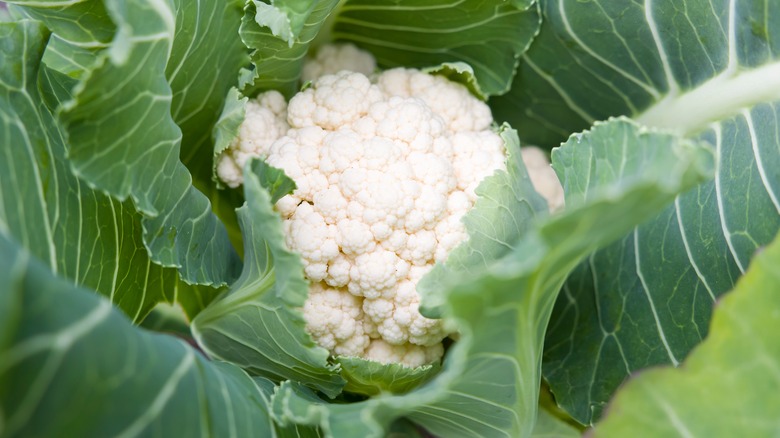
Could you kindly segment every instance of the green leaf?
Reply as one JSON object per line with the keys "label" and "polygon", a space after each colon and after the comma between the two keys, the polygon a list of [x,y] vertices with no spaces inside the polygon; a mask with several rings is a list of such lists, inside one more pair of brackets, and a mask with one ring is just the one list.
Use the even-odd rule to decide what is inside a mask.
{"label": "green leaf", "polygon": [[779,428],[776,403],[772,402],[780,389],[780,375],[777,368],[780,363],[780,338],[775,334],[780,321],[780,250],[780,239],[776,239],[753,259],[747,272],[739,281],[733,291],[724,296],[715,309],[708,336],[689,356],[680,368],[663,367],[641,373],[627,382],[610,404],[603,420],[595,426],[595,437],[623,437],[641,427],[643,436],[652,437],[685,436],[740,436],[763,437],[775,436]]}
{"label": "green leaf", "polygon": [[[212,132],[220,117],[223,107],[231,104],[229,93],[231,88],[237,85],[239,69],[250,64],[246,48],[238,36],[243,4],[241,0],[208,1],[174,0],[173,4],[176,15],[176,27],[170,57],[166,65],[165,74],[172,90],[171,115],[182,131],[181,150],[180,154],[181,160],[193,175],[195,186],[208,195],[211,187],[213,147]],[[214,203],[219,202],[210,197]]]}
{"label": "green leaf", "polygon": [[43,22],[54,33],[73,46],[88,50],[108,47],[117,31],[117,24],[109,18],[105,0],[84,0],[78,1],[56,0],[42,2],[35,0],[7,0],[6,3],[17,6],[14,10],[30,18]]}
{"label": "green leaf", "polygon": [[[275,433],[274,437],[283,438],[319,438],[322,436],[318,428],[302,425],[292,425],[282,426],[275,422],[273,422]],[[253,377],[254,382],[262,395],[265,407],[270,407],[272,397],[274,393],[278,388],[276,384],[268,379],[260,377]],[[270,411],[268,414],[269,421],[273,421]]]}
{"label": "green leaf", "polygon": [[218,296],[224,291],[225,287],[219,288],[194,284],[188,284],[179,278],[171,292],[173,295],[173,302],[180,305],[189,322],[199,313],[204,309]]}
{"label": "green leaf", "polygon": [[[380,437],[393,418],[405,416],[434,435],[451,437],[530,436],[534,427],[539,391],[542,342],[550,313],[559,289],[568,274],[587,254],[619,237],[632,227],[656,213],[677,194],[711,175],[713,158],[709,149],[697,143],[660,133],[650,133],[625,120],[613,120],[570,140],[554,157],[560,169],[584,166],[585,174],[569,173],[573,181],[563,182],[579,198],[561,213],[542,219],[526,231],[502,258],[478,272],[454,271],[440,286],[446,289],[443,316],[456,321],[461,337],[449,350],[440,373],[426,385],[402,396],[385,395],[346,405],[327,404],[308,389],[296,383],[284,382],[273,399],[273,415],[282,421],[320,424],[327,436],[348,437]],[[504,185],[499,191],[512,190]]]}
{"label": "green leaf", "polygon": [[613,245],[589,258],[568,280],[552,317],[544,361],[544,372],[559,403],[582,424],[595,422],[611,395],[630,373],[655,364],[678,364],[706,334],[714,300],[737,281],[757,248],[768,243],[780,228],[780,134],[780,3],[742,0],[702,2],[692,0],[627,3],[600,1],[578,2],[551,0],[542,3],[545,19],[540,34],[522,60],[511,93],[490,102],[497,118],[514,122],[524,141],[550,147],[596,120],[619,114],[633,116],[639,123],[665,128],[709,142],[718,151],[717,179],[679,197],[672,206]]}
{"label": "green leaf", "polygon": [[[780,227],[780,218],[770,195],[778,191],[764,181],[778,185],[777,175],[763,181],[762,173],[773,175],[778,167],[771,164],[780,154],[771,151],[771,145],[780,144],[774,120],[780,119],[780,105],[758,105],[743,116],[718,123],[699,137],[715,144],[721,158],[715,180],[681,196],[656,219],[640,226],[620,241],[590,256],[588,262],[579,267],[567,282],[554,312],[548,333],[544,370],[558,401],[573,416],[583,423],[595,421],[614,391],[633,371],[660,364],[678,364],[706,335],[713,304],[719,295],[729,290],[739,277],[762,242],[769,242]],[[751,123],[759,140],[751,147]],[[763,158],[763,169],[759,165],[758,155]]]}
{"label": "green leaf", "polygon": [[72,99],[72,91],[79,81],[63,73],[48,67],[44,62],[40,67],[39,83],[41,98],[46,106],[52,114],[56,114],[58,108],[64,102]]}
{"label": "green leaf", "polygon": [[[211,60],[206,56],[222,47],[208,48],[203,58],[177,58],[176,53],[183,41],[173,39],[175,25],[180,19],[169,5],[156,9],[144,4],[118,2],[109,4],[109,12],[122,29],[133,29],[133,35],[118,34],[102,66],[94,69],[73,104],[61,115],[68,126],[74,170],[94,184],[118,197],[132,196],[138,208],[149,216],[145,222],[145,236],[149,250],[159,264],[179,266],[182,277],[189,282],[220,285],[232,281],[240,264],[230,244],[223,226],[212,213],[208,200],[192,186],[190,173],[179,161],[179,141],[187,138],[187,131],[181,131],[171,118],[188,115],[195,124],[203,124],[201,138],[210,138],[210,126],[194,114],[188,114],[203,105],[208,96],[199,93],[215,88],[218,96],[220,84],[192,84],[193,62],[204,68]],[[172,65],[188,85],[182,92],[198,91],[174,101],[167,80]],[[127,77],[130,82],[146,92],[137,96],[130,86],[123,87],[120,93],[106,94],[99,91],[111,88],[117,77]],[[106,124],[116,127],[104,137],[94,134],[93,124]],[[219,29],[219,24],[199,23],[206,28]],[[200,49],[195,40],[186,47],[192,50]],[[203,149],[204,157],[211,157],[209,146]],[[177,77],[170,77],[171,88],[177,83]],[[225,93],[233,80],[221,86]],[[214,122],[218,115],[217,109],[212,107]],[[106,111],[112,108],[123,108],[120,112]],[[199,11],[191,11],[192,16],[198,17]],[[209,11],[201,11],[205,18]]]}
{"label": "green leaf", "polygon": [[[193,185],[210,200],[212,210],[225,225],[230,241],[240,254],[242,250],[240,246],[241,238],[234,210],[244,202],[240,192],[217,190],[213,178],[213,151],[220,138],[218,125],[225,111],[234,107],[236,97],[233,90],[238,84],[238,73],[241,68],[250,65],[246,47],[237,35],[241,21],[243,0],[209,1],[173,0],[176,16],[176,27],[171,54],[166,66],[165,73],[172,90],[171,115],[182,131],[180,158],[192,175]],[[184,306],[189,316],[194,316],[193,310],[199,311],[217,295],[213,291],[202,288],[195,296],[199,299]]]}
{"label": "green leaf", "polygon": [[[241,11],[234,2],[153,2],[149,0],[108,0],[104,2],[54,2],[44,3],[19,1],[26,13],[40,18],[68,43],[61,57],[75,59],[76,47],[99,48],[106,46],[105,38],[96,41],[83,31],[94,21],[111,24],[100,27],[101,31],[115,29],[106,49],[97,51],[87,71],[78,75],[81,79],[73,90],[72,99],[62,104],[59,116],[64,125],[69,144],[69,158],[73,171],[82,179],[120,200],[132,198],[136,208],[147,216],[143,223],[146,246],[155,262],[164,266],[177,267],[186,282],[222,286],[236,277],[240,262],[228,239],[224,226],[211,211],[210,201],[193,187],[193,178],[178,157],[193,167],[196,179],[203,174],[208,181],[211,174],[211,128],[217,120],[228,89],[237,82],[237,71],[246,61],[243,46],[235,36]],[[65,63],[52,61],[54,71],[64,68]],[[205,67],[214,61],[221,65],[220,70]]]}
{"label": "green leaf", "polygon": [[[245,10],[240,29],[241,38],[246,46],[252,49],[251,58],[255,68],[255,77],[241,90],[245,96],[253,96],[262,91],[277,90],[289,98],[299,91],[301,71],[308,49],[328,17],[338,4],[340,0],[325,0],[321,1],[305,0],[277,0],[272,2],[272,6],[255,0],[246,3]],[[263,11],[274,10],[278,12],[274,16],[290,18],[290,33],[277,36],[269,26],[266,15],[259,15],[256,5],[264,5]]]}
{"label": "green leaf", "polygon": [[[563,146],[552,151],[552,166],[563,185],[567,209],[586,204],[596,194],[603,194],[596,189],[619,182],[626,184],[636,183],[668,173],[667,177],[657,183],[661,185],[691,187],[696,185],[694,180],[674,181],[675,176],[700,179],[699,175],[711,174],[714,167],[714,156],[706,143],[680,139],[676,135],[638,125],[624,118],[597,123],[583,134],[574,134]],[[669,148],[675,153],[668,153]]]}
{"label": "green leaf", "polygon": [[570,425],[564,422],[553,415],[542,409],[539,409],[535,427],[531,436],[533,438],[576,438],[580,437],[579,431]]}
{"label": "green leaf", "polygon": [[756,104],[780,99],[780,3],[747,0],[679,1],[667,0],[626,4],[599,0],[583,1],[547,0],[542,2],[544,21],[538,37],[522,59],[510,93],[493,101],[492,106],[497,119],[510,121],[521,134],[521,139],[537,145],[555,146],[571,133],[587,128],[595,121],[618,115],[631,116],[648,125],[673,129],[686,133],[695,133],[707,127],[710,122],[728,118]]}
{"label": "green leaf", "polygon": [[[162,268],[151,261],[143,244],[140,217],[129,202],[120,203],[87,186],[71,173],[66,160],[66,148],[60,126],[44,104],[38,90],[39,67],[49,34],[38,22],[0,23],[4,48],[0,57],[0,98],[0,216],[0,230],[12,236],[34,255],[48,264],[53,271],[77,284],[93,289],[108,297],[134,321],[140,321],[158,301],[175,301],[177,294],[178,276],[175,270]],[[17,76],[14,72],[25,72],[25,77]]]}
{"label": "green leaf", "polygon": [[344,384],[337,367],[328,365],[328,351],[317,346],[305,330],[305,322],[300,310],[308,294],[308,284],[303,275],[303,266],[298,256],[285,249],[281,217],[273,210],[269,193],[261,185],[260,177],[254,173],[248,162],[245,173],[244,187],[246,204],[238,210],[238,219],[244,236],[245,262],[241,276],[224,296],[214,302],[192,321],[192,332],[199,344],[211,357],[231,362],[252,373],[278,381],[288,379],[304,382],[332,397],[339,394]]}
{"label": "green leaf", "polygon": [[539,30],[540,16],[536,3],[532,0],[509,2],[497,0],[475,0],[457,1],[447,0],[403,1],[385,2],[373,0],[347,0],[339,9],[331,35],[333,39],[353,42],[374,55],[381,67],[431,67],[446,63],[464,62],[472,68],[480,89],[484,95],[496,95],[508,92],[517,64],[517,59],[529,46]]}
{"label": "green leaf", "polygon": [[336,361],[341,367],[341,375],[347,382],[344,388],[345,391],[364,395],[372,396],[387,392],[398,394],[406,393],[429,380],[439,372],[440,364],[436,363],[415,368],[411,368],[398,364],[384,364],[355,357],[337,357]]}
{"label": "green leaf", "polygon": [[77,80],[82,79],[88,73],[95,61],[98,51],[93,48],[85,48],[62,39],[62,37],[55,34],[50,38],[42,61],[46,66],[71,78]]}
{"label": "green leaf", "polygon": [[15,262],[0,265],[0,276],[4,289],[3,297],[12,297],[13,305],[0,300],[0,314],[9,315],[0,322],[0,348],[4,348],[0,357],[0,410],[3,414],[2,432],[4,437],[54,436],[229,436],[270,435],[272,426],[267,409],[267,395],[241,370],[233,365],[208,361],[185,343],[172,337],[151,333],[135,327],[105,299],[56,277],[44,266],[0,232],[0,259]]}
{"label": "green leaf", "polygon": [[[226,96],[229,87],[236,84],[237,71],[249,62],[245,47],[236,36],[240,24],[241,8],[237,1],[215,2],[185,2],[178,0],[174,2],[177,23],[170,57],[166,66],[166,77],[172,88],[171,112],[174,120],[182,130],[180,158],[192,174],[194,186],[208,197],[216,214],[226,224],[231,242],[240,241],[240,235],[236,237],[237,225],[233,211],[244,201],[233,193],[215,190],[212,180],[212,126],[216,127],[221,108],[230,106],[232,96]],[[52,109],[73,98],[72,90],[77,82],[89,74],[101,52],[93,47],[82,47],[63,40],[55,35],[44,54],[44,62],[48,68],[42,86],[47,105]],[[81,16],[76,21],[64,22],[76,27],[90,18]],[[211,63],[217,64],[220,68],[206,68]]]}
{"label": "green leaf", "polygon": [[182,308],[166,303],[161,303],[156,306],[152,310],[138,326],[154,332],[172,334],[187,339],[191,339],[191,336],[188,322]]}
{"label": "green leaf", "polygon": [[296,188],[295,182],[286,175],[283,170],[269,165],[263,160],[256,159],[251,161],[250,167],[253,174],[257,176],[260,184],[269,194],[271,204],[275,204],[280,199],[286,195],[292,193]]}

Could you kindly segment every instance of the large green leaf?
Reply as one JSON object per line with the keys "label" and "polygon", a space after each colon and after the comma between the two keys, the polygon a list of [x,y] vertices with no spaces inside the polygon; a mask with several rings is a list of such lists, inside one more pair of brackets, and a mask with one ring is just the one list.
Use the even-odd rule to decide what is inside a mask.
{"label": "large green leaf", "polygon": [[211,362],[185,343],[173,337],[151,333],[134,326],[105,299],[53,276],[49,270],[0,231],[0,260],[11,262],[0,264],[0,280],[3,286],[0,302],[0,397],[0,432],[5,437],[66,436],[71,437],[140,436],[270,436],[273,426],[268,414],[268,388],[256,383],[240,369],[230,364]]}
{"label": "large green leaf", "polygon": [[699,131],[712,122],[737,114],[743,108],[780,98],[780,3],[762,0],[659,0],[632,2],[543,0],[543,22],[540,33],[521,61],[511,92],[491,102],[497,118],[507,120],[521,132],[521,139],[538,145],[555,146],[571,133],[587,128],[595,121],[619,114],[632,116],[649,125],[672,128],[688,133]]}
{"label": "large green leaf", "polygon": [[558,401],[577,419],[586,424],[595,420],[612,393],[632,371],[661,363],[678,364],[705,335],[715,298],[732,287],[758,247],[769,242],[780,227],[780,133],[780,2],[753,0],[611,2],[550,0],[543,3],[544,21],[541,32],[522,60],[512,93],[491,102],[497,116],[515,122],[523,140],[552,147],[568,135],[610,115],[626,114],[647,125],[667,128],[708,141],[720,153],[716,180],[678,198],[671,207],[615,244],[589,258],[568,281],[553,314],[544,361],[545,374]]}
{"label": "large green leaf", "polygon": [[[43,20],[67,43],[59,43],[58,54],[49,56],[52,70],[68,75],[66,59],[94,56],[85,71],[83,61],[71,63],[79,80],[71,90],[71,99],[63,102],[59,116],[65,126],[70,164],[80,178],[121,200],[132,198],[136,208],[146,216],[143,222],[145,243],[154,261],[162,265],[179,268],[182,278],[191,283],[222,285],[235,278],[240,262],[228,239],[224,226],[211,211],[209,200],[192,186],[193,179],[179,157],[196,169],[198,180],[211,179],[211,128],[218,118],[229,87],[236,84],[238,70],[245,61],[244,49],[236,37],[240,12],[234,2],[161,2],[146,0],[114,0],[79,2],[56,1],[44,3],[19,0],[27,14]],[[90,41],[89,26],[93,21],[103,23],[101,29],[115,29],[108,43],[96,36]],[[207,68],[215,62],[220,63],[221,69]]]}
{"label": "large green leaf", "polygon": [[[213,181],[213,147],[215,140],[212,136],[224,108],[233,103],[229,95],[230,87],[237,86],[239,69],[249,64],[247,49],[238,36],[241,21],[243,1],[239,0],[208,1],[204,0],[174,0],[177,21],[171,55],[166,66],[166,77],[172,89],[171,115],[182,131],[180,158],[192,175],[194,186],[209,198],[214,212],[226,226],[229,239],[240,252],[240,233],[234,211],[243,201],[240,192],[218,190]],[[213,297],[201,288],[204,303],[208,304]]]}
{"label": "large green leaf", "polygon": [[633,378],[619,391],[609,406],[604,419],[596,425],[594,437],[622,437],[632,435],[641,427],[642,436],[651,437],[683,436],[688,437],[729,437],[734,436],[775,437],[780,429],[780,418],[778,414],[777,395],[780,390],[780,338],[776,335],[780,320],[780,238],[755,257],[744,277],[740,279],[734,291],[726,295],[715,309],[708,337],[692,352],[679,369],[667,367],[646,371]]}
{"label": "large green leaf", "polygon": [[[363,402],[344,405],[329,404],[321,400],[310,390],[297,383],[283,383],[273,400],[274,415],[281,420],[319,424],[330,437],[379,437],[394,418],[405,416],[435,435],[448,437],[529,436],[534,428],[539,393],[542,340],[557,292],[568,274],[580,260],[595,249],[619,237],[636,224],[656,213],[680,191],[693,186],[712,171],[712,154],[698,143],[680,140],[672,135],[648,132],[624,120],[614,120],[571,140],[553,156],[557,166],[566,170],[565,186],[575,197],[563,213],[540,220],[515,242],[493,242],[511,248],[501,259],[490,264],[480,272],[455,270],[441,281],[445,290],[442,314],[457,323],[461,337],[448,352],[440,374],[427,384],[403,396],[378,396]],[[505,185],[497,191],[513,190]],[[532,220],[526,216],[515,220]]]}
{"label": "large green leaf", "polygon": [[[240,35],[246,46],[253,50],[251,56],[255,69],[253,78],[242,90],[245,95],[251,96],[266,90],[277,90],[289,98],[299,91],[301,71],[310,45],[321,29],[327,18],[338,4],[340,0],[276,0],[270,3],[257,0],[246,1],[245,11],[240,28]],[[276,27],[289,25],[288,32],[280,32]],[[276,22],[271,21],[269,17],[275,18]]]}
{"label": "large green leaf", "polygon": [[249,64],[246,48],[238,36],[243,4],[241,0],[173,0],[176,16],[176,28],[170,57],[166,65],[165,73],[172,90],[171,115],[182,131],[181,160],[193,175],[198,188],[208,194],[207,190],[212,186],[212,129],[218,121],[230,87],[237,85],[239,69]]}
{"label": "large green leaf", "polygon": [[[170,54],[165,67],[165,74],[172,90],[171,115],[182,131],[181,159],[199,181],[209,182],[211,169],[211,131],[218,118],[229,88],[237,84],[238,70],[249,63],[246,48],[237,36],[244,2],[229,0],[212,2],[201,0],[192,1],[174,0],[171,5],[175,13],[175,29]],[[79,2],[51,2],[43,6],[37,1],[15,0],[25,14],[44,22],[55,34],[46,52],[44,63],[53,70],[80,79],[92,70],[100,54],[99,50],[108,46],[116,31],[116,25],[102,0],[91,0]],[[212,68],[215,64],[221,68]]]}
{"label": "large green leaf", "polygon": [[[568,280],[555,310],[548,334],[545,358],[545,374],[559,402],[583,424],[595,420],[613,392],[630,373],[649,366],[666,363],[677,365],[706,334],[713,303],[719,295],[731,288],[761,244],[770,241],[780,227],[780,217],[772,200],[773,186],[779,184],[778,168],[780,137],[777,133],[780,105],[759,105],[743,115],[716,124],[700,137],[714,143],[721,159],[715,180],[681,196],[655,220],[642,225],[618,242],[592,255]],[[751,130],[761,137],[751,146]],[[764,164],[757,160],[762,153]],[[765,181],[762,174],[770,175]]]}
{"label": "large green leaf", "polygon": [[540,409],[538,413],[536,424],[531,438],[576,438],[580,437],[579,431],[570,425],[544,410]]}
{"label": "large green leaf", "polygon": [[335,39],[353,42],[372,53],[382,68],[403,66],[420,68],[455,62],[464,62],[471,67],[482,94],[489,96],[507,92],[512,81],[519,56],[528,48],[539,29],[540,15],[535,0],[521,0],[510,2],[499,0],[423,0],[385,2],[374,0],[347,0],[338,10],[331,36]]}
{"label": "large green leaf", "polygon": [[[120,203],[90,188],[71,173],[65,158],[66,150],[60,127],[42,101],[38,88],[39,67],[49,34],[39,23],[23,21],[18,23],[0,24],[3,46],[0,59],[0,116],[0,227],[58,274],[76,283],[97,291],[109,298],[133,320],[138,322],[159,301],[174,301],[179,293],[178,275],[175,270],[162,268],[151,262],[143,245],[140,217],[129,202]],[[17,76],[15,72],[24,72],[24,76]]]}
{"label": "large green leaf", "polygon": [[[319,428],[303,425],[290,425],[282,426],[272,420],[275,432],[274,438],[320,438],[322,435]],[[261,392],[265,408],[270,408],[272,396],[278,388],[276,384],[270,380],[262,377],[253,377],[254,382]],[[265,431],[255,431],[255,433],[264,436]],[[265,413],[271,418],[271,412]]]}
{"label": "large green leaf", "polygon": [[303,265],[299,257],[285,248],[281,217],[273,209],[270,195],[261,185],[260,172],[270,168],[257,160],[246,166],[244,186],[246,204],[238,210],[238,217],[244,239],[245,257],[244,269],[239,278],[225,295],[214,302],[192,321],[192,331],[199,344],[210,356],[236,364],[252,373],[279,381],[289,379],[304,382],[334,398],[341,390],[345,382],[338,374],[338,367],[328,365],[328,351],[317,346],[305,330],[305,322],[300,311],[308,294],[308,284],[303,275]]}

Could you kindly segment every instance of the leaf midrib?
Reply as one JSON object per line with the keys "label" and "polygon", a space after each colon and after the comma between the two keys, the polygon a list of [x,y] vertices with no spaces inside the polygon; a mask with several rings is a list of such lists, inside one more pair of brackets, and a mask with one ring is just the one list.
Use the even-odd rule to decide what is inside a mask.
{"label": "leaf midrib", "polygon": [[653,127],[672,130],[683,135],[690,135],[701,131],[713,122],[739,114],[742,110],[761,103],[780,100],[780,61],[775,61],[754,69],[733,71],[727,70],[695,88],[680,94],[671,93],[634,118],[642,124]]}

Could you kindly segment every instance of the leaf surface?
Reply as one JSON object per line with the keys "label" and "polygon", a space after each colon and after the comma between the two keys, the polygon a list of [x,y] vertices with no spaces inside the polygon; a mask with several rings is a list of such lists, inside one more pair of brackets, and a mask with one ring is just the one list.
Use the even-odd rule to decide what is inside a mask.
{"label": "leaf surface", "polygon": [[[544,368],[557,400],[578,420],[587,423],[596,419],[613,392],[631,372],[654,365],[681,363],[689,351],[705,337],[713,306],[718,296],[731,289],[763,242],[769,242],[780,227],[780,216],[771,198],[772,189],[764,184],[756,153],[765,154],[763,160],[780,159],[780,154],[770,147],[780,143],[776,130],[780,105],[759,105],[740,116],[715,124],[699,137],[712,143],[721,158],[715,179],[681,196],[658,217],[638,227],[618,242],[593,254],[577,269],[566,283],[554,313],[548,334]],[[761,140],[751,145],[751,124]]]}
{"label": "leaf surface", "polygon": [[[176,25],[171,53],[166,65],[165,74],[172,90],[171,115],[182,132],[180,158],[192,174],[196,187],[208,196],[213,185],[211,180],[213,143],[212,131],[220,116],[222,108],[227,105],[229,89],[237,85],[239,69],[249,64],[246,48],[237,36],[241,18],[243,1],[237,0],[210,1],[206,0],[174,0],[173,5],[176,15]],[[216,203],[213,195],[209,197]]]}
{"label": "leaf surface", "polygon": [[619,115],[631,116],[648,125],[673,129],[685,133],[695,133],[707,128],[709,123],[730,117],[756,104],[780,99],[780,4],[750,0],[654,0],[645,2],[619,3],[600,0],[576,2],[561,0],[544,0],[542,6],[544,23],[533,45],[522,59],[510,93],[491,102],[497,118],[511,123],[521,134],[521,139],[530,143],[552,147],[565,140],[570,133],[585,129],[596,121]]}
{"label": "leaf surface", "polygon": [[[52,271],[76,284],[95,290],[106,296],[135,322],[140,321],[158,301],[176,301],[180,286],[176,270],[163,268],[151,262],[143,244],[141,219],[130,202],[116,201],[80,181],[71,173],[66,160],[66,144],[60,125],[44,104],[38,89],[40,63],[50,34],[39,23],[23,21],[18,23],[0,23],[4,48],[0,56],[0,64],[7,68],[0,69],[0,220],[0,230],[12,236],[35,256],[46,263]],[[14,71],[25,72],[23,77],[15,76]]]}
{"label": "leaf surface", "polygon": [[724,296],[715,309],[708,337],[689,355],[680,368],[663,367],[642,372],[620,389],[606,411],[604,419],[595,426],[594,437],[620,437],[642,428],[643,436],[652,437],[682,436],[695,437],[720,436],[741,436],[764,437],[775,436],[780,428],[777,405],[773,401],[780,390],[780,337],[775,335],[780,319],[780,239],[776,239],[754,258],[747,272],[738,282],[734,290]]}
{"label": "leaf surface", "polygon": [[512,2],[472,0],[461,1],[437,0],[384,2],[373,0],[348,0],[339,9],[331,35],[333,39],[352,42],[372,53],[382,68],[399,67],[420,68],[437,66],[446,63],[464,62],[472,68],[480,94],[488,96],[508,92],[517,64],[517,59],[529,46],[539,29],[540,17],[536,1],[526,0]]}
{"label": "leaf surface", "polygon": [[355,357],[336,357],[336,361],[341,367],[341,373],[347,382],[343,390],[348,392],[370,396],[374,396],[384,392],[397,393],[406,393],[423,383],[429,380],[439,372],[441,366],[437,363],[411,368],[398,364],[384,364]]}
{"label": "leaf surface", "polygon": [[633,230],[615,244],[591,256],[567,281],[552,317],[544,361],[544,372],[559,403],[583,425],[594,422],[614,391],[632,371],[659,364],[679,364],[706,334],[715,299],[731,288],[747,266],[756,249],[770,242],[780,227],[779,167],[780,155],[780,3],[746,0],[617,2],[548,0],[541,3],[545,20],[538,37],[522,59],[511,92],[490,102],[497,117],[514,123],[525,142],[551,147],[597,120],[624,114],[646,125],[668,129],[710,143],[718,153],[717,178],[680,197],[659,216]]}
{"label": "leaf surface", "polygon": [[[197,182],[211,175],[211,129],[218,119],[228,89],[237,83],[237,71],[247,61],[243,46],[235,36],[241,11],[234,2],[159,2],[148,0],[118,0],[75,2],[58,1],[42,3],[19,0],[25,12],[42,20],[63,40],[49,56],[52,71],[79,78],[76,84],[65,84],[61,77],[44,88],[56,93],[56,85],[71,89],[48,101],[60,103],[59,118],[65,127],[70,165],[79,178],[122,201],[131,197],[136,208],[144,214],[144,241],[154,261],[162,266],[178,268],[185,282],[221,286],[234,279],[241,263],[230,243],[224,226],[211,211],[209,200],[193,186],[193,177],[180,159],[192,168]],[[85,32],[92,22],[100,34]],[[216,69],[207,67],[215,61],[224,68]]]}
{"label": "leaf surface", "polygon": [[531,438],[577,438],[581,436],[579,432],[573,427],[541,408],[538,413],[536,424]]}
{"label": "leaf surface", "polygon": [[5,289],[0,302],[0,315],[8,316],[0,325],[0,410],[3,414],[3,437],[43,436],[139,436],[150,435],[173,436],[238,436],[269,435],[273,427],[267,409],[267,393],[239,368],[229,364],[209,361],[188,345],[174,337],[152,333],[136,327],[104,298],[56,277],[41,263],[0,231],[0,259],[14,262],[0,265],[0,277]]}

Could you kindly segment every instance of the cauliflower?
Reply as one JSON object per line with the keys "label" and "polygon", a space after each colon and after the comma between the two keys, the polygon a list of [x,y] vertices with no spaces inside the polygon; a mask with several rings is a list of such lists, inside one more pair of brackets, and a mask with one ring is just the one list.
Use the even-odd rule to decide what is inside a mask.
{"label": "cauliflower", "polygon": [[[451,250],[468,238],[462,218],[476,201],[475,187],[486,177],[505,167],[504,142],[494,130],[490,109],[459,84],[412,69],[395,68],[369,78],[367,61],[361,72],[321,65],[327,57],[338,57],[355,49],[324,49],[307,70],[314,80],[311,86],[293,97],[286,108],[286,121],[276,92],[263,93],[254,102],[234,144],[219,158],[218,175],[231,187],[242,179],[236,171],[249,154],[265,158],[270,165],[283,169],[296,183],[298,189],[278,201],[276,207],[282,216],[287,247],[301,255],[311,287],[303,313],[311,337],[334,355],[354,356],[385,363],[398,363],[414,368],[440,359],[444,351],[442,342],[449,334],[442,321],[423,317],[419,312],[420,299],[415,285],[438,262],[443,262]],[[336,74],[316,75],[336,70]]]}
{"label": "cauliflower", "polygon": [[373,56],[367,52],[361,50],[349,43],[343,44],[328,44],[323,46],[317,51],[316,56],[312,59],[307,60],[302,70],[302,81],[307,82],[312,81],[325,75],[337,73],[342,70],[351,71],[361,73],[367,76],[373,73],[376,69],[376,62]]}

